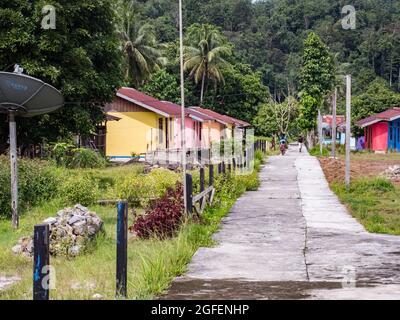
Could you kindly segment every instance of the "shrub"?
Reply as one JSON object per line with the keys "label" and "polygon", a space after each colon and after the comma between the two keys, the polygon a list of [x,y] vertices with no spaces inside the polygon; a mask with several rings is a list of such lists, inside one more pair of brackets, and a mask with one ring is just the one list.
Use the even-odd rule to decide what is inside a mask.
{"label": "shrub", "polygon": [[149,205],[150,201],[161,197],[169,188],[173,188],[178,180],[180,179],[180,175],[169,170],[160,168],[152,171],[148,175],[142,174],[126,177],[117,187],[117,193],[119,198],[125,199],[136,206],[145,207]]}
{"label": "shrub", "polygon": [[255,153],[255,160],[259,160],[262,163],[264,159],[264,153],[260,150],[256,150]]}
{"label": "shrub", "polygon": [[67,205],[70,205],[78,203],[83,205],[88,206],[94,203],[98,199],[99,195],[99,190],[97,182],[88,175],[78,175],[68,178],[63,184],[60,191],[60,195],[64,200]]}
{"label": "shrub", "polygon": [[177,183],[175,188],[168,188],[167,192],[163,196],[152,203],[144,216],[138,217],[133,227],[133,231],[137,234],[138,237],[146,239],[155,236],[163,239],[166,238],[175,236],[183,221],[184,208],[183,201],[183,187],[181,183]]}
{"label": "shrub", "polygon": [[106,159],[99,153],[91,149],[83,148],[77,148],[72,150],[73,154],[69,161],[68,166],[70,168],[102,168],[106,167],[107,163]]}
{"label": "shrub", "polygon": [[58,166],[62,166],[70,168],[104,168],[107,164],[106,159],[99,153],[91,149],[85,148],[76,148],[71,144],[61,142],[63,143],[56,143],[51,147],[50,152],[51,158],[55,160]]}
{"label": "shrub", "polygon": [[[59,182],[60,180],[54,167],[48,162],[44,161],[28,160],[23,159],[18,161],[18,170],[19,204],[20,210],[37,204],[42,201],[52,198],[57,194]],[[10,170],[8,157],[2,156],[0,159],[0,216],[9,216],[11,212],[10,201],[11,203],[10,184]]]}

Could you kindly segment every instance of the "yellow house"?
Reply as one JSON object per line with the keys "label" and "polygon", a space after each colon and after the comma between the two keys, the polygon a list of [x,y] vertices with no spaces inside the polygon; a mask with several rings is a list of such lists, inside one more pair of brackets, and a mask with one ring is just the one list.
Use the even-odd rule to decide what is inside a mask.
{"label": "yellow house", "polygon": [[[181,107],[173,103],[158,100],[132,88],[124,88],[119,89],[113,102],[105,107],[106,117],[111,117],[119,121],[107,121],[105,130],[106,132],[105,155],[114,161],[127,161],[138,155],[143,159],[148,151],[180,149],[181,145]],[[185,110],[185,139],[187,148],[193,150],[208,149],[213,142],[220,142],[221,140],[233,138],[233,128],[251,126],[246,122],[205,109],[197,107],[192,107]]]}
{"label": "yellow house", "polygon": [[106,154],[111,160],[124,161],[131,159],[133,154],[142,156],[149,150],[153,150],[157,148],[169,148],[173,142],[175,134],[175,118],[179,117],[179,106],[168,103],[164,103],[143,93],[131,88],[121,88],[117,93],[116,97],[112,103],[106,106],[106,113],[111,116],[118,117],[120,121],[107,122],[107,133]]}

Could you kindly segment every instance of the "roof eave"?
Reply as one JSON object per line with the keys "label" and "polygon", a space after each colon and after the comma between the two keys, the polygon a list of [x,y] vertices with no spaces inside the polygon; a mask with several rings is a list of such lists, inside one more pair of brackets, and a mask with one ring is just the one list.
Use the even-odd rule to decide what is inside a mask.
{"label": "roof eave", "polygon": [[165,117],[174,117],[174,115],[169,114],[158,109],[141,102],[135,99],[129,97],[123,94],[119,93],[117,93],[117,96],[132,103],[136,104],[142,107]]}

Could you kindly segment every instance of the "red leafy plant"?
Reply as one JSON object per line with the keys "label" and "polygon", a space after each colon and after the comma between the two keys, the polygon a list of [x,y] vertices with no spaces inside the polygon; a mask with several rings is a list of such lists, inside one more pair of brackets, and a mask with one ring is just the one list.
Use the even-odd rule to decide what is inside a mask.
{"label": "red leafy plant", "polygon": [[183,197],[183,184],[178,182],[175,188],[169,188],[163,196],[152,203],[146,211],[146,214],[137,218],[132,229],[139,238],[146,239],[155,236],[161,238],[166,238],[173,237],[177,232],[183,221],[184,206]]}

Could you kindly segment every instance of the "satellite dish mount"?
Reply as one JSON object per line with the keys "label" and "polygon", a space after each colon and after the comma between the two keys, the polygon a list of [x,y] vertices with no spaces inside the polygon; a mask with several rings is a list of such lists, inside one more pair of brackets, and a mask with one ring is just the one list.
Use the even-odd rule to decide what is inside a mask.
{"label": "satellite dish mount", "polygon": [[31,117],[55,111],[64,105],[64,98],[58,90],[38,79],[27,76],[22,74],[23,70],[19,65],[15,65],[14,73],[4,72],[0,72],[0,113],[8,114],[9,124],[9,134],[11,177],[11,196],[12,224],[14,228],[18,228],[19,224],[18,203],[18,177],[17,154],[17,138],[16,117]]}

